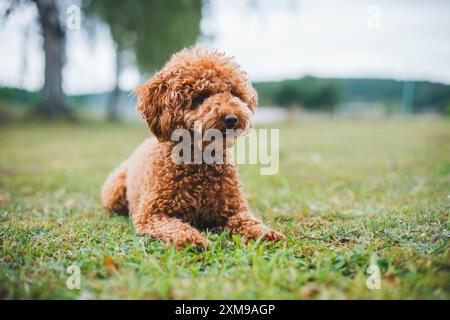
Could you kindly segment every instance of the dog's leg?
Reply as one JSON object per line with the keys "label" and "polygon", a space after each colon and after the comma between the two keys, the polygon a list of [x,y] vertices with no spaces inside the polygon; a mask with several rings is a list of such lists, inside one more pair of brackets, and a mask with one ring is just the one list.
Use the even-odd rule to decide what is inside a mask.
{"label": "dog's leg", "polygon": [[133,222],[139,235],[145,235],[164,241],[169,244],[175,243],[177,248],[181,248],[187,245],[201,246],[205,246],[210,242],[200,234],[200,232],[193,227],[177,218],[161,214],[151,214],[149,215],[133,217]]}
{"label": "dog's leg", "polygon": [[107,178],[102,188],[101,197],[102,205],[111,212],[115,213],[124,214],[128,214],[128,202],[126,196],[126,181],[127,172],[126,163],[123,163],[113,171]]}
{"label": "dog's leg", "polygon": [[229,231],[233,234],[238,234],[249,239],[256,239],[263,236],[262,240],[276,242],[285,239],[284,235],[265,226],[262,221],[254,216],[248,212],[243,212],[236,214],[229,217],[224,229]]}

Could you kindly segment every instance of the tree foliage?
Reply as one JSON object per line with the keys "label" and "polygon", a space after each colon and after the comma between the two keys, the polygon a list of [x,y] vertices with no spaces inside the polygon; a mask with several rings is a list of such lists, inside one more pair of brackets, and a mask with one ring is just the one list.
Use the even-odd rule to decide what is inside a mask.
{"label": "tree foliage", "polygon": [[183,47],[194,44],[200,33],[200,25],[202,4],[202,0],[135,0],[131,1],[113,0],[94,0],[86,4],[85,12],[91,17],[95,16],[109,25],[112,37],[119,51],[129,50],[134,53],[137,65],[142,72],[151,73],[158,69],[167,60],[169,56]]}
{"label": "tree foliage", "polygon": [[298,80],[287,80],[276,83],[272,83],[272,85],[264,84],[257,85],[261,90],[272,96],[271,98],[275,104],[285,107],[301,106],[306,109],[314,109],[331,110],[340,100],[340,90],[336,81],[319,79],[309,76],[303,78]]}

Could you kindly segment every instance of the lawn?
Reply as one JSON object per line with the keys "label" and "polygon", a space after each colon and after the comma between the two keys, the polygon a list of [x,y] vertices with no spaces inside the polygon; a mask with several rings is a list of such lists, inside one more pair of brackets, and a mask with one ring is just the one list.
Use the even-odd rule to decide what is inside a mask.
{"label": "lawn", "polygon": [[[108,215],[99,203],[99,190],[108,172],[131,152],[149,134],[142,124],[107,124],[91,122],[72,125],[58,124],[2,124],[0,130],[0,298],[79,299],[87,298],[176,299],[230,298],[241,299],[416,299],[450,299],[450,124],[448,120],[412,118],[384,120],[317,120],[280,126],[280,171],[274,176],[261,176],[256,165],[240,166],[241,178],[253,211],[269,225],[287,235],[289,240],[274,245],[256,241],[244,242],[241,238],[224,234],[206,234],[213,243],[204,251],[191,248],[178,251],[157,241],[137,236],[128,218]],[[81,269],[81,289],[67,289],[67,267],[75,263]],[[370,264],[380,267],[380,290],[369,290],[366,284]]]}

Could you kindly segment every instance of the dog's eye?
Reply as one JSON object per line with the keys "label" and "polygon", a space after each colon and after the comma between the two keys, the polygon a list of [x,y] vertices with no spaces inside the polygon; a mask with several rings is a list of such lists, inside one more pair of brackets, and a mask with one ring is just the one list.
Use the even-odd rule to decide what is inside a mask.
{"label": "dog's eye", "polygon": [[205,99],[209,97],[209,93],[203,93],[197,96],[192,100],[191,107],[194,108],[195,108],[204,102]]}

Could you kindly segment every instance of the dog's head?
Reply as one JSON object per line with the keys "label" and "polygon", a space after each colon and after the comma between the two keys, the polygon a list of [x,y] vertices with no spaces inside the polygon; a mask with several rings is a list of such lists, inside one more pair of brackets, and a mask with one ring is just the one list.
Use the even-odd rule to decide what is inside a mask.
{"label": "dog's head", "polygon": [[210,129],[219,129],[224,135],[233,129],[237,132],[245,132],[251,128],[251,117],[257,103],[257,95],[250,83],[245,72],[241,71],[237,64],[220,52],[197,48],[185,49],[174,55],[161,71],[146,83],[135,90],[138,97],[137,111],[143,116],[154,135],[161,141],[169,141],[174,130],[180,128],[187,129],[193,132],[199,123],[204,131]]}

